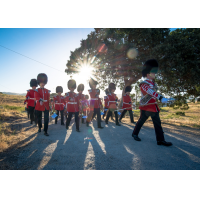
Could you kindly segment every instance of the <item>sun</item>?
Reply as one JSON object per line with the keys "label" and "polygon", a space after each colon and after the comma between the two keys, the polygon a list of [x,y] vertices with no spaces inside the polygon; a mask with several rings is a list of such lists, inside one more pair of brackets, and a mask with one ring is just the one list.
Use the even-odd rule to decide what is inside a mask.
{"label": "sun", "polygon": [[82,79],[87,80],[92,76],[93,70],[94,70],[92,66],[88,65],[83,65],[80,69],[79,73],[78,73],[81,78]]}

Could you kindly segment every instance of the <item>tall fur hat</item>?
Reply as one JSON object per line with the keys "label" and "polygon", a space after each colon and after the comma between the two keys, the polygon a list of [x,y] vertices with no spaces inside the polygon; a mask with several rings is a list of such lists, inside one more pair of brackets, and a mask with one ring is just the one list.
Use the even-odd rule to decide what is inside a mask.
{"label": "tall fur hat", "polygon": [[37,80],[38,84],[42,83],[47,84],[48,78],[46,74],[44,73],[40,73],[39,75],[38,73]]}
{"label": "tall fur hat", "polygon": [[74,79],[70,79],[68,82],[68,89],[72,88],[76,89],[76,81]]}
{"label": "tall fur hat", "polygon": [[106,96],[108,93],[109,95],[109,91],[108,87],[105,91]]}
{"label": "tall fur hat", "polygon": [[63,93],[63,89],[62,86],[57,86],[56,89],[56,93],[60,92]]}
{"label": "tall fur hat", "polygon": [[87,95],[85,95],[85,99],[89,99],[89,96]]}
{"label": "tall fur hat", "polygon": [[142,72],[142,76],[145,77],[146,77],[146,75],[152,72],[153,73],[157,73],[158,69],[158,64],[157,60],[153,59],[149,59],[151,60],[147,60],[144,65]]}
{"label": "tall fur hat", "polygon": [[110,83],[109,86],[109,91],[110,93],[112,89],[116,89],[116,87],[114,83]]}
{"label": "tall fur hat", "polygon": [[127,86],[125,89],[125,94],[127,92],[131,92],[132,88],[131,86]]}
{"label": "tall fur hat", "polygon": [[30,83],[30,87],[35,87],[33,86],[37,87],[38,85],[37,80],[35,79],[31,79]]}
{"label": "tall fur hat", "polygon": [[84,84],[79,84],[77,88],[78,93],[80,91],[84,91]]}
{"label": "tall fur hat", "polygon": [[92,89],[92,85],[97,85],[99,83],[97,81],[92,78],[90,78],[89,83],[90,88]]}

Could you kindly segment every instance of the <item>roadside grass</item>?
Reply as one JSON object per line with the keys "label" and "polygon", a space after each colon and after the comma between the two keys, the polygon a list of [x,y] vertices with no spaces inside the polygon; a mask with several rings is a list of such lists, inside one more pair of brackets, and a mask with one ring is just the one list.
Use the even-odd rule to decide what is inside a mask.
{"label": "roadside grass", "polygon": [[[189,107],[189,109],[188,110],[174,109],[170,107],[161,107],[160,110],[160,114],[159,112],[160,118],[162,123],[180,126],[184,127],[199,128],[200,128],[200,103],[188,103]],[[140,111],[138,108],[137,110],[133,110],[134,112],[134,118],[136,122],[139,118],[140,116]],[[147,123],[152,123],[151,117],[150,116],[146,122]],[[127,112],[126,119],[127,120],[129,120],[129,115]]]}
{"label": "roadside grass", "polygon": [[22,137],[24,133],[23,134],[22,126],[18,125],[19,126],[15,126],[16,122],[18,124],[21,119],[26,116],[24,101],[25,97],[12,95],[0,94],[0,152],[4,151],[5,150],[11,146],[19,141]]}

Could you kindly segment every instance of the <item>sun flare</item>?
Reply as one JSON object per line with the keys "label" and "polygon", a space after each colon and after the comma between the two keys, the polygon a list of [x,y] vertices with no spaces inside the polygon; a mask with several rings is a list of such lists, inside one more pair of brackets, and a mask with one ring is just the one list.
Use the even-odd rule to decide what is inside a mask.
{"label": "sun flare", "polygon": [[92,75],[92,73],[94,69],[89,65],[83,65],[80,69],[79,76],[80,76],[86,80],[88,80]]}

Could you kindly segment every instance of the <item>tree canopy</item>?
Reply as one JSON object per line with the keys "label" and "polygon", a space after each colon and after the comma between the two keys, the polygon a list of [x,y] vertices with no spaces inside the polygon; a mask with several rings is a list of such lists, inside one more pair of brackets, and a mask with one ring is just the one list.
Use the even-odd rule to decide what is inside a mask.
{"label": "tree canopy", "polygon": [[181,92],[185,92],[189,95],[199,95],[200,75],[199,77],[200,37],[200,29],[177,29],[171,33],[169,28],[100,28],[96,28],[95,31],[91,32],[86,39],[81,41],[80,46],[72,52],[66,65],[67,67],[65,71],[68,74],[78,73],[80,69],[83,65],[91,65],[94,69],[93,75],[97,80],[101,89],[107,88],[110,82],[115,82],[122,90],[126,86],[136,83],[141,77],[142,66],[146,60],[153,58],[158,60],[160,70],[157,77],[158,86],[160,85],[159,90],[164,93],[172,94],[180,94]]}

